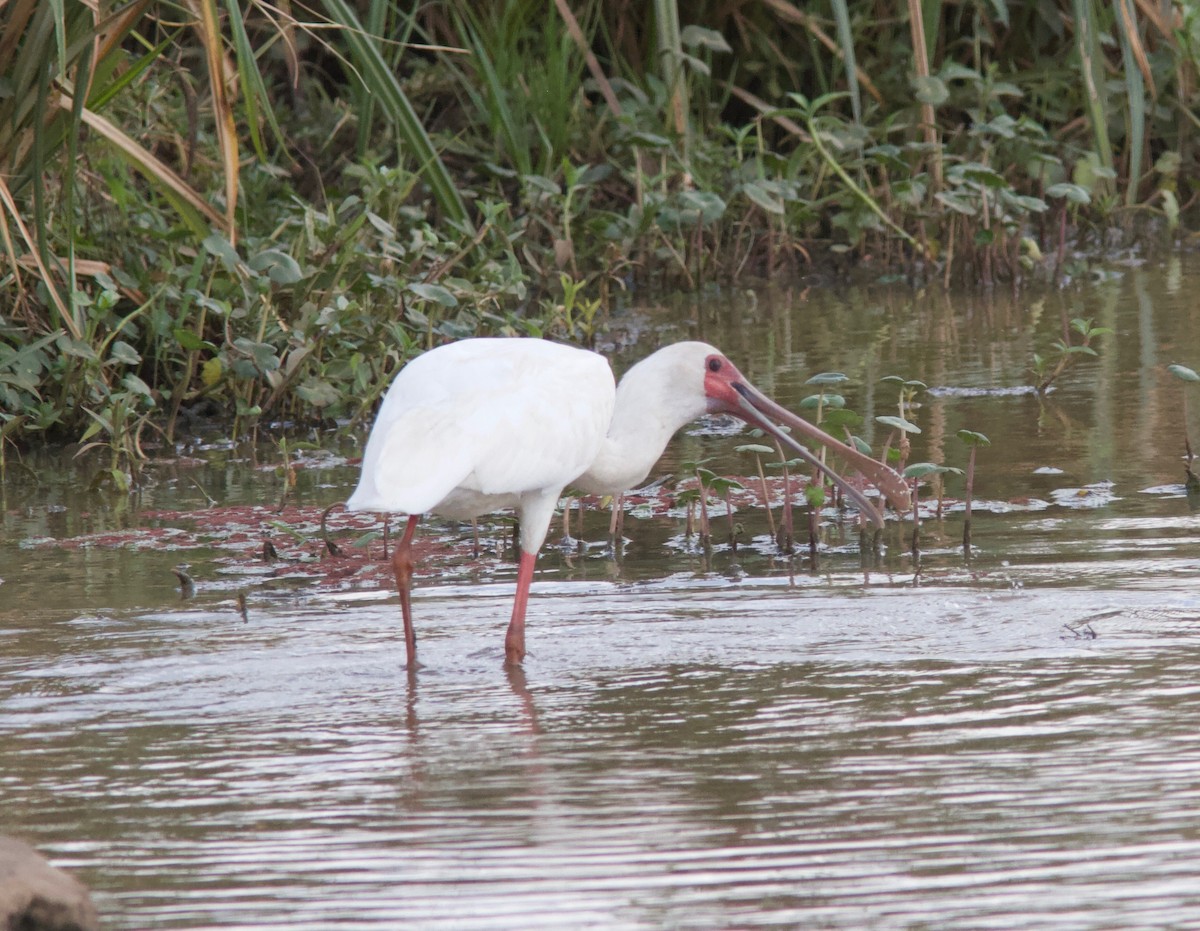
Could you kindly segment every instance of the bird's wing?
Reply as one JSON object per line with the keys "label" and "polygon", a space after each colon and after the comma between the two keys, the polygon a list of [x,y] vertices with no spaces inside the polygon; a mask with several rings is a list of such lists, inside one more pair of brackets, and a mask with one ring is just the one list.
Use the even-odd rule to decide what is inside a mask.
{"label": "bird's wing", "polygon": [[615,398],[615,383],[608,362],[594,353],[543,343],[552,350],[509,359],[500,381],[506,387],[472,413],[464,434],[479,439],[479,452],[471,482],[482,494],[521,493],[543,489],[558,490],[587,469],[595,458],[611,424]]}
{"label": "bird's wing", "polygon": [[390,420],[387,430],[380,435],[378,425],[374,428],[364,457],[360,484],[346,505],[351,509],[394,511],[410,514],[421,514],[432,510],[470,474],[471,466],[467,451],[457,439],[457,431],[434,411],[427,408],[413,408]]}
{"label": "bird's wing", "polygon": [[489,495],[513,496],[536,490],[562,486],[586,469],[596,455],[611,420],[616,388],[606,360],[593,353],[532,339],[462,341],[422,355],[402,370],[389,390],[367,443],[359,488],[347,503],[350,508],[425,513],[458,488]]}

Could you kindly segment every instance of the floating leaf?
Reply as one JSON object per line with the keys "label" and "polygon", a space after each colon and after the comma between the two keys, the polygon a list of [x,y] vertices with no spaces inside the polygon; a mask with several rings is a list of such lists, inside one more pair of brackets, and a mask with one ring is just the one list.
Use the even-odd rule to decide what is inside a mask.
{"label": "floating leaf", "polygon": [[978,432],[965,429],[960,429],[956,434],[957,437],[969,446],[991,446],[990,441],[986,435]]}
{"label": "floating leaf", "polygon": [[919,434],[922,432],[920,428],[906,419],[896,416],[886,415],[876,417],[876,421],[880,423],[900,430],[907,433],[914,433]]}
{"label": "floating leaf", "polygon": [[821,395],[812,395],[805,398],[800,402],[799,407],[802,409],[815,409],[821,406],[832,409],[839,409],[845,407],[845,397],[835,394],[823,394]]}
{"label": "floating leaf", "polygon": [[945,467],[929,462],[921,462],[911,464],[904,469],[903,474],[905,478],[921,478],[931,474],[935,474],[944,471]]}
{"label": "floating leaf", "polygon": [[849,381],[849,377],[843,373],[837,372],[825,372],[813,376],[806,380],[805,384],[814,385],[829,385],[840,384]]}
{"label": "floating leaf", "polygon": [[1200,382],[1200,376],[1192,369],[1179,364],[1171,364],[1167,366],[1168,371],[1177,377],[1185,381],[1192,382]]}

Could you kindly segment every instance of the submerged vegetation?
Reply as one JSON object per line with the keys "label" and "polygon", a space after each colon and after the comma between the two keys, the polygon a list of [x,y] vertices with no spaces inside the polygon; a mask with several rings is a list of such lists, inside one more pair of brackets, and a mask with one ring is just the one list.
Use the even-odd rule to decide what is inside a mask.
{"label": "submerged vegetation", "polygon": [[[424,345],[481,332],[551,335],[589,344],[618,294],[632,287],[703,285],[858,266],[927,283],[1061,281],[1077,272],[1074,245],[1180,235],[1200,193],[1200,8],[1068,0],[1042,4],[910,2],[907,8],[834,0],[828,16],[787,0],[733,4],[575,0],[406,4],[385,0],[319,0],[310,6],[210,0],[110,2],[12,0],[0,8],[0,222],[4,268],[0,302],[0,444],[43,436],[105,446],[114,482],[126,483],[150,436],[169,443],[192,417],[218,415],[238,434],[266,422],[364,418],[395,369]],[[1053,379],[1098,329],[1064,341],[1037,377]]]}

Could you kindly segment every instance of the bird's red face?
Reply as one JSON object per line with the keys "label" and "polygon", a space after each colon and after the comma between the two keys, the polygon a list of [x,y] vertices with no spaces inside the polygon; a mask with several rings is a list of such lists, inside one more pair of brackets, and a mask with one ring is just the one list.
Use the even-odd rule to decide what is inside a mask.
{"label": "bird's red face", "polygon": [[729,360],[719,353],[712,353],[705,360],[705,370],[704,387],[710,413],[732,413],[740,416],[741,408],[738,391],[734,387],[734,383],[744,383],[745,379],[737,368]]}
{"label": "bird's red face", "polygon": [[[878,514],[857,489],[815,457],[795,440],[795,436],[803,436],[826,447],[860,472],[884,494],[896,509],[903,512],[909,507],[909,489],[903,478],[891,469],[838,440],[777,404],[754,387],[727,358],[718,353],[712,353],[705,358],[704,390],[709,412],[732,414],[776,437],[834,480],[855,500],[867,515],[879,520]],[[780,429],[779,424],[784,425],[790,433]]]}

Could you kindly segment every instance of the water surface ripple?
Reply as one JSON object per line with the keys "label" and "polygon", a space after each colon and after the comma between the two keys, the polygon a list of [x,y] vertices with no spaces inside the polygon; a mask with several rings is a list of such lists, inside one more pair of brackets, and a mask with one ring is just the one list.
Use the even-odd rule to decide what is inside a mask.
{"label": "water surface ripple", "polygon": [[[1144,596],[1064,590],[981,593],[951,589],[887,589],[851,597],[771,586],[722,592],[597,584],[581,595],[541,590],[531,606],[532,654],[523,673],[506,675],[499,664],[505,585],[489,594],[429,593],[419,599],[425,669],[406,677],[394,603],[316,599],[242,623],[235,614],[202,610],[123,617],[85,617],[18,638],[0,664],[0,783],[7,818],[35,835],[87,837],[57,852],[94,884],[115,928],[499,927],[1046,927],[1169,926],[1200,908],[1195,870],[1200,858],[1200,672],[1196,648],[1200,600],[1164,593],[1150,610]],[[1089,620],[1095,640],[1071,631]]]}
{"label": "water surface ripple", "polygon": [[[1182,487],[1185,428],[1200,437],[1200,404],[1181,405],[1183,386],[1165,371],[1171,361],[1200,368],[1199,268],[1185,253],[1032,299],[881,289],[711,294],[673,316],[661,307],[630,311],[618,368],[647,353],[655,341],[699,336],[723,347],[757,385],[793,407],[814,389],[804,381],[815,372],[846,372],[846,395],[878,453],[887,439],[875,418],[898,410],[893,374],[937,388],[919,395],[911,460],[967,465],[958,430],[985,432],[993,443],[978,453],[973,550],[961,551],[963,479],[947,474],[943,517],[935,517],[936,488],[925,486],[920,553],[912,553],[910,520],[889,520],[881,557],[862,556],[853,526],[827,522],[819,562],[779,556],[761,506],[737,512],[745,546],[701,559],[678,517],[630,513],[622,562],[603,555],[608,514],[589,511],[584,554],[548,545],[533,589],[525,670],[506,674],[500,658],[515,572],[491,554],[471,565],[421,566],[415,603],[422,669],[408,676],[395,596],[344,577],[322,595],[311,581],[276,576],[252,550],[177,550],[183,529],[134,549],[105,546],[110,533],[162,521],[161,509],[186,511],[279,501],[278,450],[197,441],[187,457],[157,464],[136,496],[94,492],[84,459],[10,457],[0,484],[0,832],[23,835],[90,885],[110,929],[659,929],[798,928],[1077,929],[1200,928],[1200,502]],[[652,476],[680,475],[691,460],[755,484],[740,434],[708,424],[682,433]],[[1076,315],[1113,329],[1096,358],[1078,358],[1045,399],[1028,391],[1033,352],[1047,353]],[[322,435],[342,455],[306,458],[289,499],[315,513],[349,494],[354,443]],[[182,602],[172,567],[186,558],[198,588]],[[295,527],[277,530],[281,550],[298,549]],[[510,528],[493,522],[483,532],[496,541]]]}

